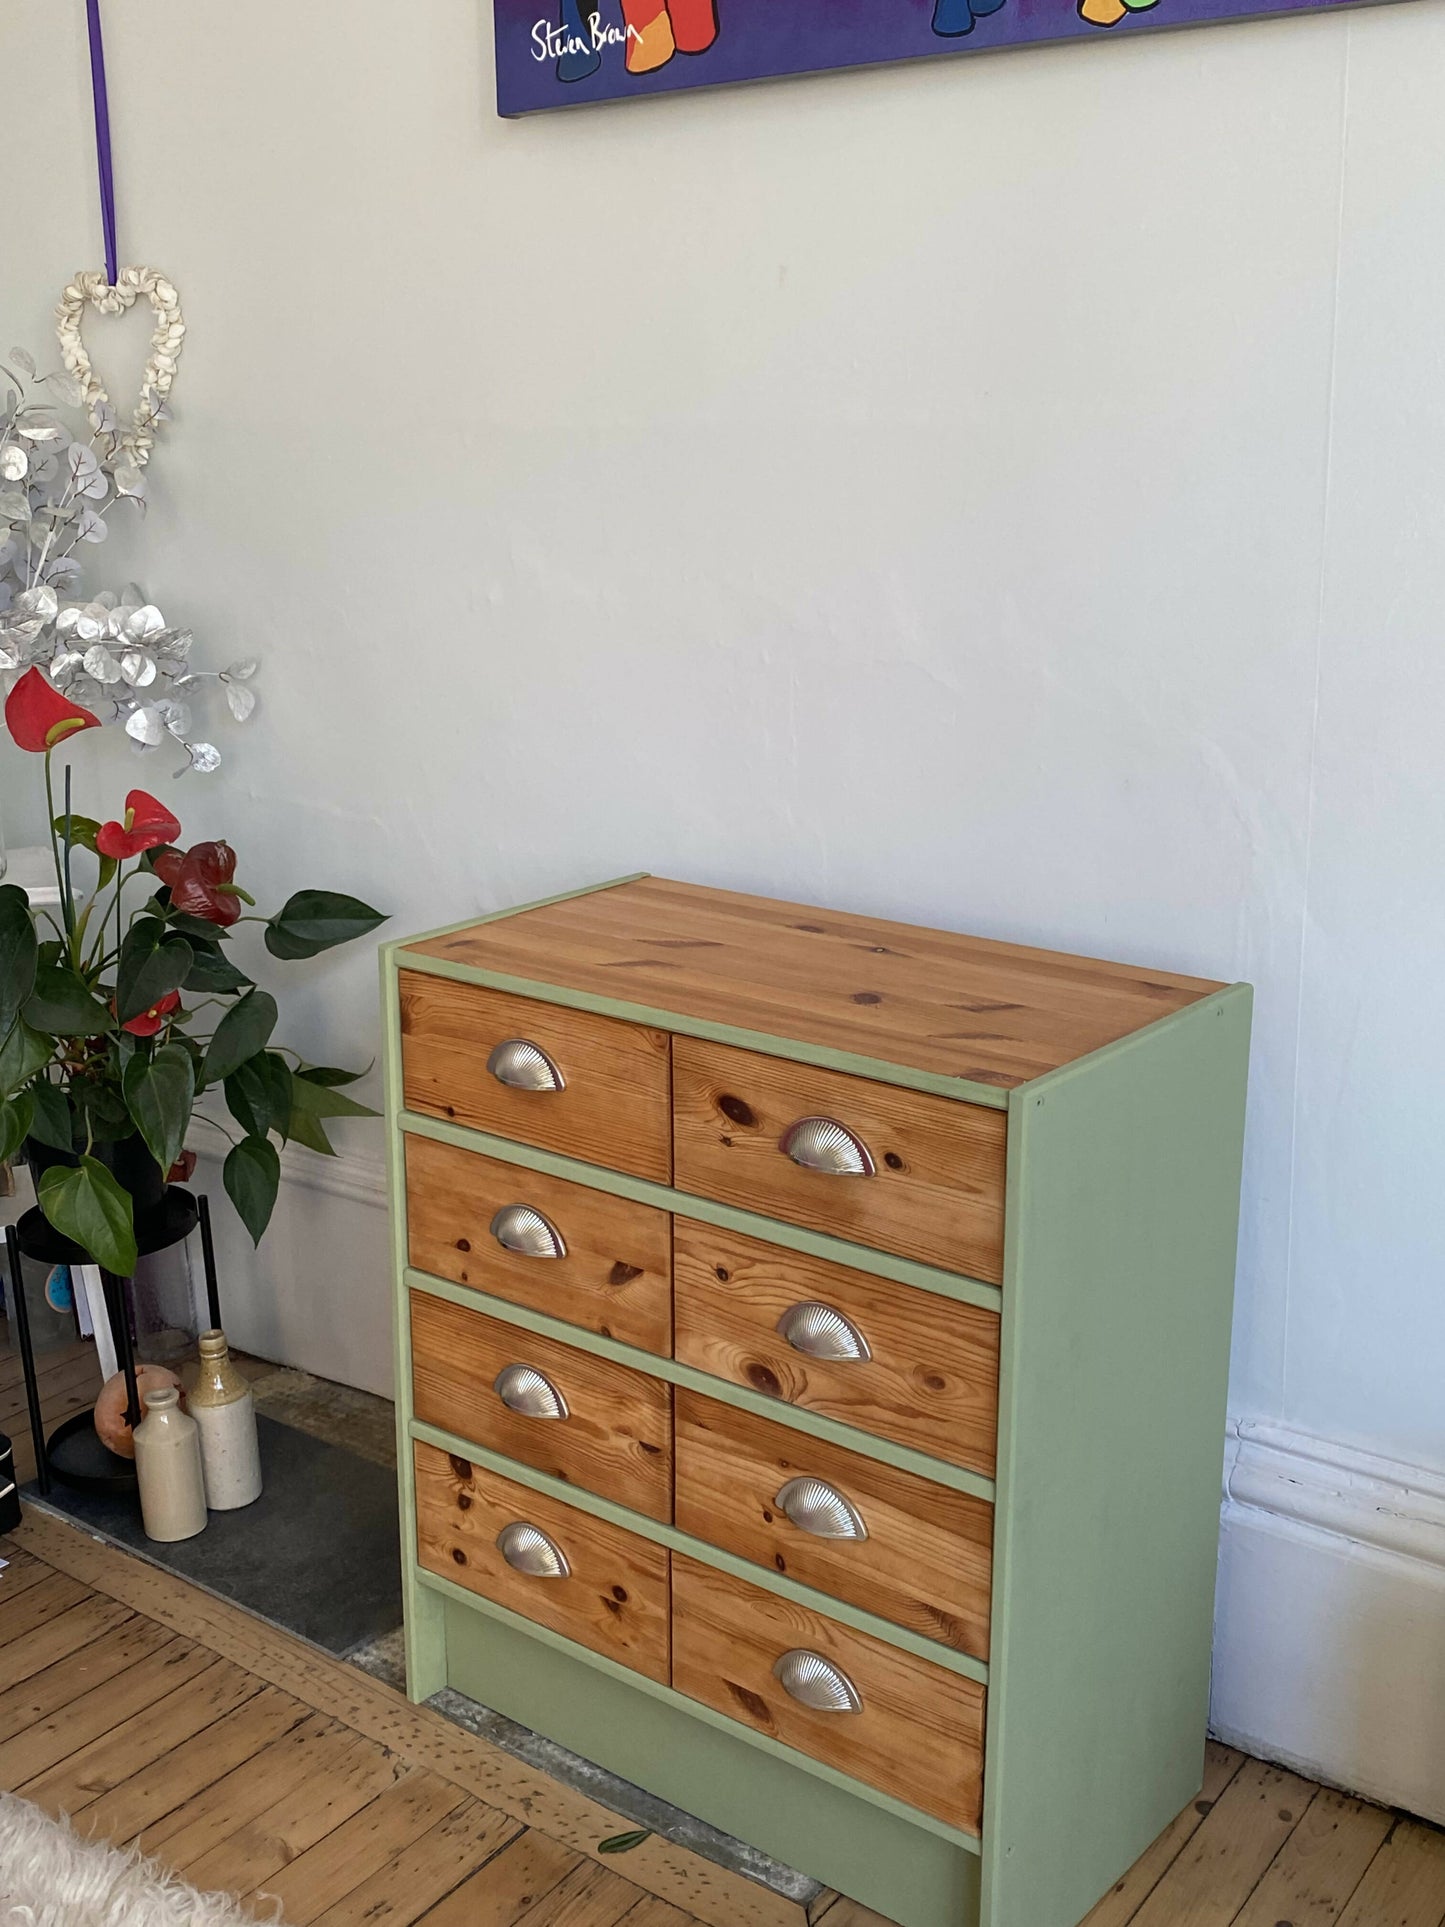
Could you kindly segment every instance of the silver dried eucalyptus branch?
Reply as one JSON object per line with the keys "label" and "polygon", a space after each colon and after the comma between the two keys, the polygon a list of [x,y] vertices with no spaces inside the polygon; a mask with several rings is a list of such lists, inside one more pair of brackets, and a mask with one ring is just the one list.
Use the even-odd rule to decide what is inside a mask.
{"label": "silver dried eucalyptus branch", "polygon": [[145,512],[147,486],[136,458],[137,439],[148,451],[157,424],[169,418],[163,391],[148,377],[134,419],[123,428],[103,392],[90,399],[88,436],[72,432],[63,414],[87,400],[81,382],[69,371],[38,375],[34,359],[21,348],[0,361],[0,373],[12,383],[0,410],[0,668],[9,684],[29,667],[39,667],[64,696],[123,728],[142,751],[170,743],[185,751],[186,761],[177,772],[211,773],[222,761],[216,745],[193,736],[193,706],[199,697],[220,689],[233,719],[244,723],[255,709],[255,661],[237,661],[221,672],[200,671],[191,664],[192,631],[171,625],[137,587],[83,595],[81,546],[104,542],[111,514]]}

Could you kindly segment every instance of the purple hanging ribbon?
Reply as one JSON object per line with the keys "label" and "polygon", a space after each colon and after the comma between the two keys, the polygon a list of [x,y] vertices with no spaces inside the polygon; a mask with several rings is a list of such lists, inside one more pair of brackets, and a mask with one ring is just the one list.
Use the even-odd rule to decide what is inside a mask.
{"label": "purple hanging ribbon", "polygon": [[98,171],[107,278],[112,287],[116,284],[118,271],[114,187],[106,80],[99,0],[87,0],[87,9]]}

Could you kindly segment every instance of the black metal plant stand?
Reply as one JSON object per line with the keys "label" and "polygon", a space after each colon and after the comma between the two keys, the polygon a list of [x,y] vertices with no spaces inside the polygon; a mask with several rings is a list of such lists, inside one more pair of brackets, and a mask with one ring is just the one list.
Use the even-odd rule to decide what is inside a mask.
{"label": "black metal plant stand", "polygon": [[[94,1262],[80,1247],[53,1229],[37,1206],[5,1228],[10,1298],[20,1349],[40,1493],[49,1494],[52,1478],[77,1489],[120,1493],[135,1488],[135,1464],[109,1451],[97,1436],[90,1410],[74,1415],[45,1436],[20,1256],[49,1265],[84,1266]],[[170,1185],[158,1205],[136,1219],[137,1251],[146,1256],[179,1244],[200,1226],[210,1327],[220,1327],[220,1311],[208,1198]],[[141,1418],[136,1372],[128,1281],[101,1268],[101,1278],[109,1326],[127,1389],[126,1422],[133,1428]]]}

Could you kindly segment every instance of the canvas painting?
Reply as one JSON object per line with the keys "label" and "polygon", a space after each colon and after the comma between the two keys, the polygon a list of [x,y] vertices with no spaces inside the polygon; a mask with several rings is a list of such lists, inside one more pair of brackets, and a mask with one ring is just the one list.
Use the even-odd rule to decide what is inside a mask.
{"label": "canvas painting", "polygon": [[1014,45],[1042,43],[1072,38],[1104,40],[1137,31],[1275,14],[1324,10],[1319,0],[494,0],[499,113],[508,116],[588,102]]}

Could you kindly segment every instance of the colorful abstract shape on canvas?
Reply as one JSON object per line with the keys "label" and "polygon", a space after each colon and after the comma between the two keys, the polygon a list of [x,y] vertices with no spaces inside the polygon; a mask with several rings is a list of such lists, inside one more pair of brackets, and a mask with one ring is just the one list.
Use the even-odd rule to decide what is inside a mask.
{"label": "colorful abstract shape on canvas", "polygon": [[1133,31],[1329,9],[1351,0],[494,0],[499,113],[510,116],[575,104],[1013,45],[1039,44],[1073,38],[1103,40]]}

